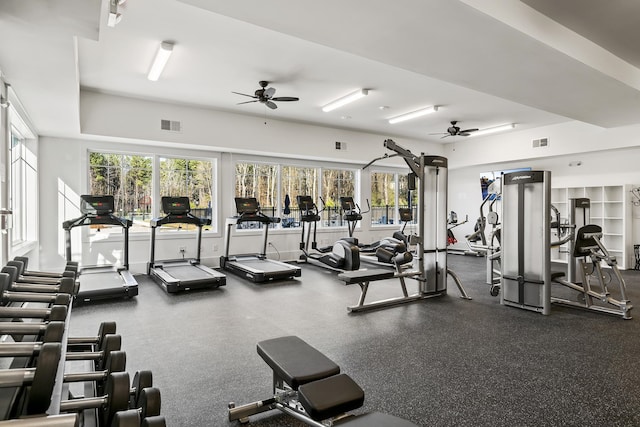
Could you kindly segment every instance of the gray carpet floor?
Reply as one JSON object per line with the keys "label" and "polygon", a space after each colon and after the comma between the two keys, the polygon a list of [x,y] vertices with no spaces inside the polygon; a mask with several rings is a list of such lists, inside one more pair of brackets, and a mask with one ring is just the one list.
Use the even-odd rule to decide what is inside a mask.
{"label": "gray carpet floor", "polygon": [[[285,335],[297,335],[330,357],[365,390],[365,404],[360,412],[383,411],[425,426],[640,426],[640,313],[632,320],[556,306],[549,316],[499,305],[499,297],[492,297],[484,280],[484,259],[451,255],[448,264],[461,278],[472,300],[462,300],[453,282],[449,280],[447,296],[365,313],[349,314],[345,308],[356,303],[360,292],[356,285],[344,286],[333,273],[315,266],[304,266],[301,279],[259,285],[228,274],[226,287],[170,295],[145,276],[138,276],[140,294],[132,300],[115,300],[75,307],[71,315],[71,335],[95,334],[101,320],[116,320],[127,355],[128,371],[152,369],[155,385],[162,390],[163,412],[170,426],[228,426],[227,407],[230,400],[240,404],[270,397],[272,379],[271,370],[256,353],[257,341]],[[305,425],[273,410],[252,418],[250,425],[264,427]],[[375,300],[401,294],[397,280],[374,283],[367,300]],[[640,305],[640,271],[624,271],[630,299]],[[410,291],[417,288],[410,280]]]}

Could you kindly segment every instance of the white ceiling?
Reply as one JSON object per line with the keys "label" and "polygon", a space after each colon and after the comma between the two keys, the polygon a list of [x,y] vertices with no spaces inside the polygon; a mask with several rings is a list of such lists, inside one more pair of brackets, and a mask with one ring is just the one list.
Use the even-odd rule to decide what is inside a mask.
{"label": "white ceiling", "polygon": [[[90,90],[281,119],[361,130],[392,137],[405,137],[442,142],[456,140],[429,134],[445,131],[450,120],[460,120],[460,127],[486,128],[514,122],[521,130],[575,119],[607,128],[640,123],[640,73],[638,55],[639,4],[626,0],[607,0],[608,8],[599,7],[601,0],[400,0],[392,3],[386,0],[242,0],[129,0],[121,6],[122,20],[115,28],[106,27],[108,0],[3,0],[0,4],[0,69],[17,93],[41,135],[79,137],[78,91]],[[297,96],[300,102],[279,103],[276,111],[257,103],[235,105],[248,99],[230,92],[252,93],[258,88],[258,80],[268,80],[277,90],[275,96]],[[160,41],[174,41],[174,52],[159,82],[150,82],[145,77]],[[368,97],[330,113],[321,112],[323,104],[361,88],[370,89]],[[387,118],[431,105],[440,106],[436,114],[390,126]],[[625,25],[607,19],[625,16]],[[572,10],[557,6],[571,3]]]}

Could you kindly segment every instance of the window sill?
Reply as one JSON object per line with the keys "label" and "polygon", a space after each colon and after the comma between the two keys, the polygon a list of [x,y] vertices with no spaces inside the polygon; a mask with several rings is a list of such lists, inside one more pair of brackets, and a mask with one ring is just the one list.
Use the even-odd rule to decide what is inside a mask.
{"label": "window sill", "polygon": [[12,244],[11,248],[11,252],[12,256],[23,256],[30,252],[38,247],[37,241],[25,241]]}

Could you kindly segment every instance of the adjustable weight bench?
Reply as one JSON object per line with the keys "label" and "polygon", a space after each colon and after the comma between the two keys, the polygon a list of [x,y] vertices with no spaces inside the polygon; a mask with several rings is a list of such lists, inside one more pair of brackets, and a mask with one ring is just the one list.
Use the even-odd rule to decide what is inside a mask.
{"label": "adjustable weight bench", "polygon": [[376,412],[359,415],[345,414],[361,407],[364,402],[364,391],[347,375],[340,372],[340,367],[319,351],[298,337],[294,336],[287,336],[258,342],[256,351],[273,370],[273,397],[260,401],[236,407],[232,401],[229,405],[229,421],[249,422],[249,416],[275,409],[279,410],[311,426],[323,427],[336,425],[354,427],[417,427],[415,424],[393,416]]}

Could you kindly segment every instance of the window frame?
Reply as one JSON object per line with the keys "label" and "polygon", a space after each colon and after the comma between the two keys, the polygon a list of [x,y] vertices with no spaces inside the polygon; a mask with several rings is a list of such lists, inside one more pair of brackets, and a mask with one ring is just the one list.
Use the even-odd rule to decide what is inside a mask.
{"label": "window frame", "polygon": [[[400,220],[399,209],[410,206],[400,205],[400,181],[402,176],[408,176],[409,171],[403,172],[399,170],[389,168],[377,167],[370,170],[370,182],[369,193],[372,197],[373,183],[373,175],[376,173],[390,174],[394,176],[394,198],[393,215],[390,215],[387,219],[387,223],[373,222],[374,217],[372,213],[370,217],[370,225],[373,229],[390,228],[396,228],[401,224]],[[416,204],[411,204],[414,215],[413,220],[408,224],[414,224],[416,221]],[[373,212],[374,208],[375,208],[371,202],[371,211]],[[417,199],[417,195],[415,193],[412,199]],[[388,222],[390,218],[393,222]],[[420,191],[417,189],[413,191]]]}
{"label": "window frame", "polygon": [[[315,161],[308,161],[297,159],[292,159],[270,158],[258,156],[243,156],[232,161],[232,170],[236,172],[238,164],[245,163],[257,165],[269,165],[276,166],[276,171],[277,193],[275,198],[278,202],[273,211],[275,217],[283,218],[284,202],[285,195],[282,188],[282,171],[284,167],[292,167],[304,169],[312,168],[317,170],[317,180],[315,184],[315,190],[318,195],[323,194],[322,181],[324,170],[341,170],[354,172],[354,181],[353,185],[355,193],[353,196],[355,200],[360,200],[361,184],[361,171],[359,167],[350,163],[349,164]],[[325,231],[329,232],[347,230],[347,224],[325,225],[324,217],[318,224],[318,231]],[[280,223],[273,226],[273,230],[277,233],[300,233],[300,225],[285,227]],[[237,229],[236,231],[242,233],[256,232],[256,228],[248,228],[244,229]],[[291,209],[297,211],[296,201],[291,199]],[[234,183],[234,189],[232,193],[232,197],[236,197],[236,188]],[[268,215],[272,212],[264,212]],[[233,215],[237,214],[233,211]]]}
{"label": "window frame", "polygon": [[[91,185],[90,153],[113,154],[118,155],[152,157],[151,175],[151,218],[157,218],[163,216],[161,204],[160,183],[160,158],[194,160],[205,161],[211,163],[212,182],[211,195],[212,200],[218,200],[220,181],[220,153],[211,153],[207,155],[179,152],[177,150],[167,149],[160,152],[148,152],[141,146],[131,151],[106,148],[99,145],[95,145],[86,148],[86,158],[84,162],[86,169],[85,174],[87,178],[84,186],[86,195]],[[219,204],[211,207],[212,226],[203,228],[203,238],[220,236],[220,231],[222,227],[220,223],[221,211]],[[129,232],[130,240],[147,239],[152,227],[142,229],[135,229],[131,228]],[[196,234],[196,230],[181,229],[180,233],[160,233],[158,238],[163,239],[181,238],[189,234]],[[110,237],[115,241],[123,239],[122,233],[115,233]],[[88,237],[90,233],[83,233],[83,241]]]}
{"label": "window frame", "polygon": [[[39,233],[39,202],[38,198],[39,184],[38,156],[37,151],[37,136],[24,115],[13,105],[19,105],[19,102],[12,102],[9,108],[8,117],[8,134],[9,138],[8,147],[9,179],[7,203],[12,212],[10,238],[9,244],[13,254],[20,254],[25,253],[36,247]],[[13,147],[14,135],[19,135],[18,157],[14,159],[15,148]],[[29,171],[34,172],[29,179]],[[16,183],[16,177],[20,177]],[[17,164],[18,170],[14,169]]]}

